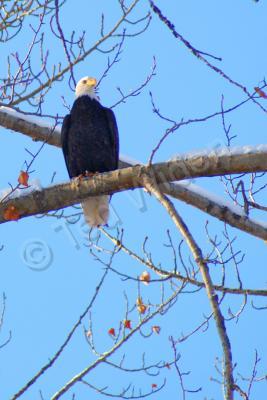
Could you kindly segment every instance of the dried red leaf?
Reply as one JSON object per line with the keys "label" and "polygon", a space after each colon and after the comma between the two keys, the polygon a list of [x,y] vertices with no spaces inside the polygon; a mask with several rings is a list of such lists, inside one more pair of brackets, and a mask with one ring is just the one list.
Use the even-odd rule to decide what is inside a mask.
{"label": "dried red leaf", "polygon": [[267,99],[267,95],[263,90],[258,87],[255,87],[254,89],[257,94],[261,97],[265,99]]}
{"label": "dried red leaf", "polygon": [[155,333],[159,334],[161,329],[161,327],[159,326],[152,326],[152,331]]}
{"label": "dried red leaf", "polygon": [[151,388],[152,386],[152,390],[157,388],[158,387],[157,384],[153,383],[152,382]]}
{"label": "dried red leaf", "polygon": [[25,171],[20,171],[20,176],[19,174],[18,180],[19,184],[23,185],[23,186],[27,187],[29,186],[28,184],[29,174]]}
{"label": "dried red leaf", "polygon": [[128,329],[132,329],[131,324],[131,320],[124,320],[124,327]]}
{"label": "dried red leaf", "polygon": [[13,205],[9,205],[4,211],[3,216],[5,220],[10,221],[15,221],[19,219],[20,217],[20,215],[17,209]]}
{"label": "dried red leaf", "polygon": [[141,280],[144,284],[148,285],[148,284],[150,281],[150,276],[149,272],[145,271],[140,275],[139,280],[140,278],[140,282]]}
{"label": "dried red leaf", "polygon": [[115,329],[114,328],[110,328],[108,331],[109,335],[114,336],[115,336]]}

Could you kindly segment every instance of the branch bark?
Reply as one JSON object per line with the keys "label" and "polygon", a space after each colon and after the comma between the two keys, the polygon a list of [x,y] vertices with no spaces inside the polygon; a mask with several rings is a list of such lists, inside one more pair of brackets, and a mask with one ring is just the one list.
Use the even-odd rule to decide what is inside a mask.
{"label": "branch bark", "polygon": [[168,189],[165,184],[163,188],[160,184],[160,189],[166,194],[183,201],[192,206],[236,228],[261,239],[267,240],[267,223],[265,227],[256,221],[251,219],[246,215],[242,215],[238,213],[233,211],[230,207],[226,205],[220,204],[211,198],[206,197],[200,193],[190,190],[190,185],[187,187],[179,185],[179,183],[170,183]]}
{"label": "branch bark", "polygon": [[138,188],[143,186],[142,176],[147,175],[152,175],[157,183],[165,184],[164,187],[169,188],[169,181],[174,181],[196,177],[218,176],[224,174],[233,174],[267,170],[267,158],[265,152],[254,153],[226,154],[211,153],[207,156],[199,155],[156,164],[147,166],[139,165],[110,172],[96,175],[89,179],[85,179],[80,182],[73,180],[69,183],[50,186],[40,191],[36,191],[27,195],[14,198],[3,202],[0,206],[0,223],[7,222],[4,216],[5,210],[10,206],[14,207],[21,218],[63,208],[78,203],[89,196],[93,196],[103,194],[109,194],[129,189]]}
{"label": "branch bark", "polygon": [[17,112],[7,107],[0,107],[0,124],[1,126],[13,131],[18,132],[30,137],[35,141],[42,141],[54,146],[61,147],[60,138],[60,130],[45,125],[40,123],[37,119],[32,118],[28,119],[27,116],[22,113]]}

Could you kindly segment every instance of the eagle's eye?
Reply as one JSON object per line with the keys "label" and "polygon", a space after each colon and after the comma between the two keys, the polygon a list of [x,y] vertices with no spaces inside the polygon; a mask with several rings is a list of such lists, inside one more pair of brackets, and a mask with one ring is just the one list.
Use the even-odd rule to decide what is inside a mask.
{"label": "eagle's eye", "polygon": [[88,81],[84,79],[82,82],[84,84],[88,83],[86,82]]}

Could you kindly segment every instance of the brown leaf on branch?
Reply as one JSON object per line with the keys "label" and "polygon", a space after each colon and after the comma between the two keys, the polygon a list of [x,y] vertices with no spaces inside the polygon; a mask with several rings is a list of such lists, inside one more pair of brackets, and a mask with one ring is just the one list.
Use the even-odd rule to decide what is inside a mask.
{"label": "brown leaf on branch", "polygon": [[161,329],[161,327],[159,326],[152,326],[152,331],[155,333],[159,334]]}
{"label": "brown leaf on branch", "polygon": [[150,281],[150,276],[149,272],[145,271],[140,275],[139,280],[140,278],[140,282],[141,280],[144,284],[148,285]]}
{"label": "brown leaf on branch", "polygon": [[138,297],[136,303],[138,312],[141,314],[144,314],[146,312],[147,308],[147,306],[143,304],[142,298],[140,297]]}
{"label": "brown leaf on branch", "polygon": [[12,205],[9,205],[4,211],[3,216],[5,220],[10,221],[15,221],[19,219],[20,217],[19,211]]}
{"label": "brown leaf on branch", "polygon": [[24,171],[20,171],[20,176],[19,174],[18,180],[19,184],[23,185],[23,186],[27,187],[29,186],[28,183],[29,176],[28,172]]}

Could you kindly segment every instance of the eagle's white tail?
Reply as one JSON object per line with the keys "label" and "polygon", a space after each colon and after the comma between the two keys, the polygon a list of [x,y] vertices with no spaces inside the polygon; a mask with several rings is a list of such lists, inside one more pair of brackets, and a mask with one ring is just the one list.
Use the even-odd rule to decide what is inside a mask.
{"label": "eagle's white tail", "polygon": [[107,224],[109,215],[109,202],[110,196],[106,195],[104,196],[90,197],[81,203],[83,210],[86,222],[92,227],[94,227]]}

